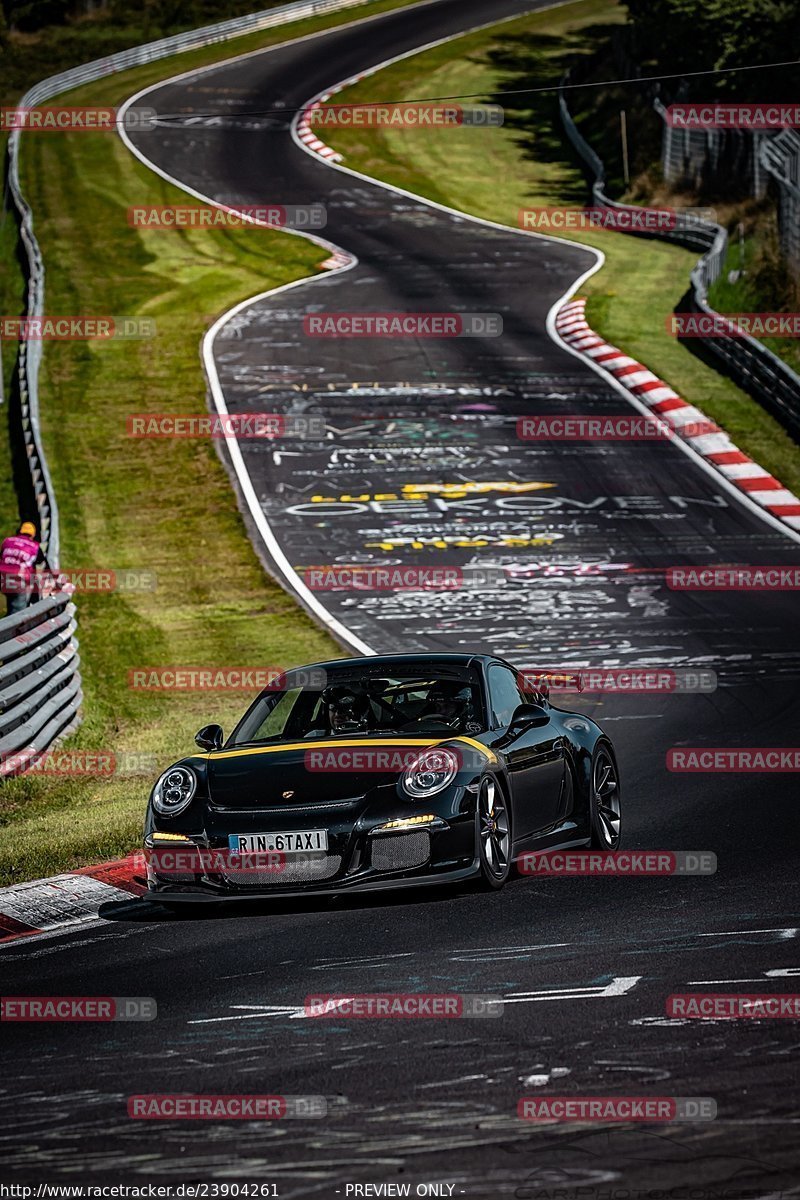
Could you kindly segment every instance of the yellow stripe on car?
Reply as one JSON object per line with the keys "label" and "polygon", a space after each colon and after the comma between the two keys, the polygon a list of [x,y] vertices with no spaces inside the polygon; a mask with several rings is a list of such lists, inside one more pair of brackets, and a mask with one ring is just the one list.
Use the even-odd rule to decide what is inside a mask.
{"label": "yellow stripe on car", "polygon": [[476,740],[465,736],[460,736],[448,740],[464,743],[483,753],[489,762],[498,763],[497,755],[483,744]]}
{"label": "yellow stripe on car", "polygon": [[455,737],[449,739],[434,741],[427,739],[391,739],[339,740],[325,739],[258,747],[250,747],[197,754],[191,757],[216,761],[223,759],[251,755],[271,754],[298,750],[349,748],[367,748],[406,747],[415,746],[430,748],[452,742],[459,742],[467,744],[485,755],[488,761],[497,762],[497,756],[480,742],[468,737]]}

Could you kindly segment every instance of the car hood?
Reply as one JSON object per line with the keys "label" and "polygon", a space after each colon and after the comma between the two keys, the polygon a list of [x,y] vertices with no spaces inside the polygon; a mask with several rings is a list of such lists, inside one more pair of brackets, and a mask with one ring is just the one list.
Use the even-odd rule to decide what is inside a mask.
{"label": "car hood", "polygon": [[209,800],[213,807],[238,811],[279,806],[284,808],[359,797],[377,787],[395,783],[404,768],[416,754],[428,747],[444,744],[442,738],[372,738],[310,741],[277,746],[230,749],[210,753],[207,758],[207,783]]}

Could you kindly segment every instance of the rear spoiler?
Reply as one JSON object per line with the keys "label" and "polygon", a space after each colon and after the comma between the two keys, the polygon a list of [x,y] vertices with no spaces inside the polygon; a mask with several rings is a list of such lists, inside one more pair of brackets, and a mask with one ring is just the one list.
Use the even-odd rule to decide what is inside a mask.
{"label": "rear spoiler", "polygon": [[583,690],[582,676],[579,671],[569,670],[546,670],[529,668],[519,672],[519,679],[522,690],[537,692],[547,698],[551,691],[579,692]]}

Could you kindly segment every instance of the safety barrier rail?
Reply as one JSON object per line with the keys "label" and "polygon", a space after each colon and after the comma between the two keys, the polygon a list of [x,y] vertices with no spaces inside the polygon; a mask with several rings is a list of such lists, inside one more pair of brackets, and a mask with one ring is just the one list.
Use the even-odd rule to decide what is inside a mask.
{"label": "safety barrier rail", "polygon": [[[18,773],[27,761],[77,724],[81,685],[75,637],[75,608],[66,592],[35,603],[21,613],[0,620],[0,776]],[[31,108],[72,89],[123,70],[297,20],[372,4],[375,0],[300,0],[221,22],[126,50],[38,81],[19,101],[18,108]],[[58,505],[41,439],[39,409],[39,375],[42,357],[42,341],[19,341],[13,384],[42,547],[53,570],[58,571],[60,556]],[[34,232],[33,213],[21,189],[19,166],[21,129],[13,129],[8,140],[8,195],[18,217],[27,281],[27,317],[36,319],[45,313],[45,265]]]}
{"label": "safety barrier rail", "polygon": [[75,610],[69,591],[60,591],[0,621],[0,777],[18,774],[56,739],[76,725],[82,696],[75,628]]}
{"label": "safety barrier rail", "polygon": [[766,172],[775,180],[779,198],[779,227],[782,252],[794,276],[800,276],[800,137],[794,129],[785,129],[774,138],[761,144],[760,161]]}
{"label": "safety barrier rail", "polygon": [[[722,334],[699,339],[723,364],[728,374],[779,419],[796,440],[800,440],[800,376],[758,340],[747,334]],[[726,229],[716,223],[691,214],[677,213],[673,228],[621,229],[636,236],[655,237],[703,251],[702,256],[690,274],[690,288],[676,310],[700,313],[712,318],[722,317],[708,303],[708,289],[724,269],[728,240]],[[626,205],[612,199],[605,194],[606,179],[604,164],[577,128],[568,107],[564,86],[569,80],[569,73],[564,77],[559,93],[559,111],[567,137],[592,176],[592,199],[596,206],[639,215],[644,211],[640,206]],[[655,106],[662,116],[663,105],[656,98]]]}

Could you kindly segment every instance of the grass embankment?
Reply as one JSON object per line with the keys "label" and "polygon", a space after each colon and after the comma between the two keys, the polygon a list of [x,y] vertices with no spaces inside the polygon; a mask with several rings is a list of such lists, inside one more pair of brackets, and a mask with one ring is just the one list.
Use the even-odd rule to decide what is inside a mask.
{"label": "grass embankment", "polygon": [[[140,164],[114,134],[47,134],[23,136],[22,175],[47,269],[47,312],[58,314],[111,314],[155,318],[158,336],[148,340],[47,344],[41,378],[43,436],[61,512],[62,566],[150,569],[157,574],[157,590],[78,596],[79,637],[85,695],[84,723],[68,745],[80,748],[155,754],[162,766],[192,748],[193,731],[212,718],[229,728],[251,697],[241,693],[173,693],[165,696],[129,690],[128,668],[149,665],[286,666],[343,653],[261,569],[238,513],[229,480],[212,445],[199,441],[130,439],[125,430],[129,412],[198,413],[207,407],[198,346],[213,317],[257,292],[315,273],[325,252],[302,239],[268,230],[170,232],[132,229],[127,224],[127,205],[184,203],[187,197]],[[123,854],[137,846],[150,779],[54,778],[29,774],[0,785],[0,883],[15,882]],[[354,17],[354,12],[308,21],[157,63],[75,90],[62,100],[70,104],[118,104],[140,88],[180,71]],[[401,6],[395,1],[370,6],[369,12]],[[3,251],[13,255],[12,238],[4,234]]]}
{"label": "grass embankment", "polygon": [[[551,94],[515,100],[503,128],[395,129],[326,129],[325,139],[345,156],[345,165],[463,211],[517,227],[519,209],[532,206],[583,205],[587,194],[585,179],[561,131],[555,99]],[[684,294],[697,254],[679,247],[604,230],[570,231],[570,239],[595,246],[606,254],[606,265],[581,289],[589,298],[586,317],[597,332],[641,361],[722,426],[740,447],[794,490],[800,488],[800,459],[788,434],[756,402],[667,333],[666,322],[677,300]],[[533,86],[556,81],[575,54],[588,53],[626,16],[623,7],[605,0],[581,1],[500,24],[406,59],[336,95],[334,104],[479,94],[489,100],[505,86],[520,87],[520,70],[526,67]],[[592,108],[578,108],[578,121],[591,120]],[[592,106],[597,103],[587,98],[577,103]]]}
{"label": "grass embankment", "polygon": [[[743,206],[742,216],[743,238],[732,235],[729,241],[727,258],[721,275],[709,290],[709,304],[722,313],[751,312],[796,312],[800,301],[800,280],[792,280],[778,249],[779,241],[775,210],[769,203],[753,204]],[[764,338],[760,339],[767,348],[784,360],[791,369],[800,374],[800,342],[795,338]]]}
{"label": "grass embankment", "polygon": [[[12,107],[35,82],[75,66],[182,30],[184,25],[158,23],[146,12],[131,11],[125,14],[96,12],[63,26],[49,26],[32,33],[7,33],[4,42],[0,42],[0,105]],[[121,101],[142,87],[180,72],[322,29],[408,5],[415,0],[376,0],[323,17],[296,21],[276,29],[249,34],[224,43],[177,55],[117,76],[120,84],[103,83],[93,102],[110,104],[112,95]],[[17,254],[17,226],[13,213],[0,211],[0,313],[20,315],[25,311],[25,282]],[[19,517],[7,445],[9,440],[7,406],[0,417],[0,531],[12,527]],[[223,0],[205,23],[222,20],[254,7],[235,0]],[[2,349],[3,394],[7,397],[15,356],[15,345],[5,342]],[[84,89],[53,99],[48,104],[79,104]],[[0,131],[0,158],[5,164],[7,134]],[[52,142],[54,156],[58,157],[60,141]],[[34,205],[37,234],[40,220]],[[48,263],[49,272],[57,269],[54,263]],[[275,7],[267,2],[255,7]]]}

